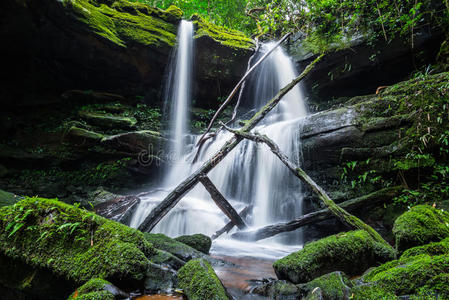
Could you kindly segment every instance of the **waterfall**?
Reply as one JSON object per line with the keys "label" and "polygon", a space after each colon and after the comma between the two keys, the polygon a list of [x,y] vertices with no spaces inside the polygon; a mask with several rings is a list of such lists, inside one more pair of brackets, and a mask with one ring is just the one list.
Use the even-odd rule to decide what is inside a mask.
{"label": "waterfall", "polygon": [[[223,161],[210,172],[209,177],[238,212],[250,203],[255,207],[249,221],[250,226],[258,227],[282,221],[288,221],[301,215],[301,205],[302,201],[301,184],[269,150],[265,145],[259,145],[249,141],[242,141]],[[153,232],[160,232],[173,237],[185,234],[203,233],[210,236],[229,221],[213,202],[204,187],[199,184],[185,195],[175,208],[170,211],[154,229]],[[216,152],[233,135],[224,131],[220,132],[215,139],[207,142],[196,163],[192,163],[197,150],[195,145],[200,136],[189,135],[185,138],[185,132],[176,138],[175,153],[186,154],[171,167],[165,176],[163,187],[151,193],[148,197],[143,199],[130,225],[136,228],[151,210],[182,180],[194,171]],[[291,159],[299,163],[300,159],[299,128],[302,118],[307,114],[300,86],[296,86],[283,98],[279,104],[254,131],[265,134],[274,140]],[[293,63],[280,46],[260,65],[250,77],[244,99],[245,107],[255,110],[261,107],[281,89],[297,76]],[[254,256],[256,251],[262,256],[280,256],[279,251],[284,252],[291,251],[284,245],[290,243],[296,247],[302,243],[301,232],[297,231],[254,243],[240,244],[224,236],[214,242],[214,248],[229,253],[229,247],[243,249]],[[177,102],[178,98],[174,97],[172,108],[174,123],[188,118],[178,118],[176,110],[184,109],[183,116],[187,114],[188,107]],[[178,95],[183,91],[189,91],[189,86],[184,89],[178,88],[176,92],[181,100],[189,97],[186,95]],[[269,43],[262,46],[262,52],[269,50],[275,43]],[[182,83],[180,79],[177,83],[179,87],[189,85],[189,79]],[[190,63],[177,61],[175,74],[178,70],[178,64],[186,66]],[[190,140],[190,143],[179,145],[180,141]],[[171,132],[175,136],[179,133],[175,130]],[[185,125],[172,124],[177,128]],[[178,55],[181,50],[181,35]],[[186,59],[185,55],[177,59]]]}

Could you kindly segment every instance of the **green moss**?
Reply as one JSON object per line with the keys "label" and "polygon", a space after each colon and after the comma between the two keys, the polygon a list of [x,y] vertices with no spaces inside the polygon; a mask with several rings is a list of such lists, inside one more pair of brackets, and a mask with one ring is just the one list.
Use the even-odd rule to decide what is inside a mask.
{"label": "green moss", "polygon": [[210,264],[205,259],[199,259],[190,261],[178,271],[179,287],[183,289],[189,300],[216,300],[229,299],[226,294],[226,292],[221,282],[218,278]]}
{"label": "green moss", "polygon": [[80,117],[93,124],[101,127],[110,128],[132,128],[136,126],[137,120],[132,117],[125,117],[111,114],[107,114],[95,112],[91,112],[83,110],[79,112]]}
{"label": "green moss", "polygon": [[437,256],[421,255],[399,260],[393,261],[374,269],[362,277],[365,282],[373,282],[379,287],[396,295],[407,295],[416,293],[430,280],[436,276],[445,273],[449,273],[449,254]]}
{"label": "green moss", "polygon": [[307,283],[299,285],[297,286],[300,288],[304,295],[308,294],[318,287],[321,289],[324,298],[330,300],[335,300],[344,299],[348,298],[351,294],[351,290],[352,284],[350,280],[346,276],[346,275],[340,272],[333,272],[319,277]]}
{"label": "green moss", "polygon": [[426,283],[423,287],[419,289],[417,297],[414,299],[419,299],[425,297],[425,299],[449,299],[449,274],[439,274],[426,282]]}
{"label": "green moss", "polygon": [[179,12],[177,12],[173,9],[164,12],[141,3],[124,1],[124,0],[115,1],[110,7],[105,4],[96,5],[95,3],[88,0],[66,0],[64,3],[65,8],[74,14],[76,18],[86,25],[97,34],[124,48],[133,43],[156,46],[173,46],[176,41],[176,28],[174,24],[167,22],[167,20],[172,21],[178,19]]}
{"label": "green moss", "polygon": [[195,38],[198,38],[206,36],[221,44],[232,48],[249,50],[255,47],[254,41],[246,36],[245,34],[239,31],[226,28],[211,23],[207,21],[200,16],[195,14],[190,17],[196,26],[196,31]]}
{"label": "green moss", "polygon": [[409,248],[426,244],[432,242],[439,241],[449,236],[449,213],[443,211],[426,205],[419,205],[412,208],[397,219],[394,224],[393,230],[396,240],[396,248],[401,252]]}
{"label": "green moss", "polygon": [[162,234],[145,233],[144,236],[147,240],[157,248],[163,250],[172,254],[182,260],[185,261],[191,260],[193,258],[199,258],[204,257],[204,254],[189,246],[176,240],[166,236]]}
{"label": "green moss", "polygon": [[202,234],[195,234],[193,235],[189,235],[181,236],[174,239],[189,246],[203,253],[208,254],[212,243],[211,238]]}
{"label": "green moss", "polygon": [[152,245],[144,238],[142,233],[138,231],[88,212],[55,200],[39,198],[26,198],[13,206],[5,207],[0,210],[0,251],[8,257],[22,261],[33,267],[50,269],[54,274],[64,277],[76,283],[83,283],[91,278],[96,277],[107,279],[118,286],[129,285],[130,287],[138,285],[144,278],[149,262],[147,258],[157,253]]}
{"label": "green moss", "polygon": [[296,283],[304,283],[324,274],[335,271],[342,271],[351,276],[360,274],[368,268],[395,258],[395,254],[393,249],[382,243],[377,242],[365,231],[358,230],[334,235],[305,245],[303,249],[297,252],[291,254],[275,262],[273,266],[279,279],[286,279]]}
{"label": "green moss", "polygon": [[68,299],[69,300],[75,299],[90,300],[114,300],[115,298],[113,294],[105,289],[108,285],[112,285],[111,283],[103,279],[99,278],[93,278],[87,282],[75,291]]}
{"label": "green moss", "polygon": [[428,244],[421,246],[415,247],[408,249],[402,254],[400,258],[401,260],[414,256],[425,254],[432,256],[445,254],[449,254],[449,238],[446,238],[440,242],[436,242]]}
{"label": "green moss", "polygon": [[352,298],[350,299],[357,300],[390,300],[397,299],[397,296],[390,292],[386,291],[379,287],[375,285],[361,285],[354,287],[352,290]]}

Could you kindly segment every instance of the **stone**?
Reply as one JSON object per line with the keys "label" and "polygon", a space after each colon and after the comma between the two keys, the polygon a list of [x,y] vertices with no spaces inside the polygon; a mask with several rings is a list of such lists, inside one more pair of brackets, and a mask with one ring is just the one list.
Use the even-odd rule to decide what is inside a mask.
{"label": "stone", "polygon": [[205,254],[208,254],[212,244],[211,238],[205,235],[201,234],[196,234],[192,235],[186,235],[177,237],[174,239],[189,246]]}
{"label": "stone", "polygon": [[[94,206],[94,208],[97,214],[101,216],[121,223],[129,226],[130,221],[140,202],[140,198],[132,195],[127,196],[119,195],[114,194],[106,191],[102,191],[94,201],[94,203],[99,203]],[[101,199],[96,199],[99,197]],[[108,199],[105,201],[103,200]]]}
{"label": "stone", "polygon": [[160,134],[156,132],[148,130],[138,131],[128,132],[111,136],[108,137],[102,140],[102,145],[108,148],[111,148],[115,150],[137,155],[144,152],[150,155],[154,155],[159,154],[162,149],[166,139],[162,138]]}
{"label": "stone", "polygon": [[251,292],[257,294],[267,297],[270,299],[281,300],[293,300],[300,299],[301,295],[300,291],[295,285],[284,280],[274,280],[259,286],[255,287]]}
{"label": "stone", "polygon": [[86,147],[94,145],[101,143],[100,142],[104,137],[102,134],[98,133],[74,126],[73,126],[67,131],[66,138],[70,143],[75,145],[78,146],[84,146]]}
{"label": "stone", "polygon": [[91,300],[93,299],[110,300],[129,298],[129,294],[125,293],[109,282],[103,279],[99,278],[93,278],[77,289],[67,300],[71,300],[75,299],[80,300]]}
{"label": "stone", "polygon": [[147,241],[151,242],[157,249],[163,250],[172,254],[182,260],[186,262],[192,259],[202,258],[206,256],[201,252],[187,245],[176,240],[166,236],[162,234],[145,233],[144,235]]}
{"label": "stone", "polygon": [[196,259],[188,262],[178,271],[178,281],[179,286],[190,300],[229,300],[226,290],[214,271],[211,265],[205,259]]}
{"label": "stone", "polygon": [[439,209],[426,205],[419,205],[413,207],[395,220],[393,229],[393,233],[395,237],[397,250],[401,252],[411,247],[420,246],[432,242],[437,242],[449,236],[449,213]]}
{"label": "stone", "polygon": [[298,285],[298,288],[301,292],[301,294],[307,296],[318,287],[321,291],[322,297],[326,300],[331,300],[350,299],[351,293],[352,295],[351,289],[353,285],[347,276],[341,272],[337,271],[332,273],[326,274],[315,279],[307,283],[301,284]]}
{"label": "stone", "polygon": [[136,118],[130,117],[125,117],[117,115],[85,111],[80,111],[79,116],[84,119],[89,123],[96,126],[107,129],[127,129],[134,128],[137,122]]}
{"label": "stone", "polygon": [[294,283],[305,283],[310,281],[317,277],[333,271],[342,271],[350,276],[359,275],[363,273],[368,268],[390,260],[394,259],[395,253],[392,248],[373,240],[371,236],[365,231],[358,230],[337,234],[305,245],[303,249],[274,262],[273,267],[278,278],[288,280]]}

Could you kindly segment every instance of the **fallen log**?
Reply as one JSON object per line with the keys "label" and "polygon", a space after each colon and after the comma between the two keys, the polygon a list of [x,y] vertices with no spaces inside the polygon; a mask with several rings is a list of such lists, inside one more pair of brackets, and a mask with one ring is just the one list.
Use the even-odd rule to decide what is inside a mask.
{"label": "fallen log", "polygon": [[[237,232],[231,235],[233,238],[248,241],[256,241],[274,236],[280,233],[294,231],[306,225],[316,223],[333,218],[336,216],[328,209],[321,210],[309,213],[289,222],[275,224],[253,230]],[[349,200],[338,204],[341,208],[350,211],[354,211],[361,208],[372,207],[387,202],[400,193],[403,188],[402,186],[395,186],[397,187],[383,189],[367,195]]]}
{"label": "fallen log", "polygon": [[326,207],[345,224],[352,228],[364,230],[376,241],[390,245],[371,227],[358,218],[350,214],[333,202],[333,201],[321,187],[298,166],[289,159],[270,138],[269,139],[266,135],[254,134],[240,130],[236,130],[228,127],[222,123],[222,126],[227,130],[235,134],[235,136],[243,138],[259,143],[261,142],[266,144],[273,154],[275,154],[280,160],[293,174],[310,187],[315,192]]}
{"label": "fallen log", "polygon": [[[216,232],[216,233],[211,236],[211,239],[214,240],[221,236],[223,233],[227,233],[236,225],[231,221],[224,226],[224,227],[217,231]],[[252,211],[253,206],[251,205],[247,206],[239,213],[239,216],[243,219],[245,219],[248,214]]]}
{"label": "fallen log", "polygon": [[[234,136],[226,142],[219,151],[208,160],[198,169],[182,182],[170,193],[166,197],[163,201],[156,206],[144,220],[138,229],[145,232],[147,231],[151,231],[162,218],[179,202],[181,198],[197,184],[201,174],[206,174],[216,166],[229,153],[244,139],[238,136]],[[318,57],[305,68],[303,72],[290,83],[282,89],[263,107],[251,118],[241,130],[244,131],[249,131],[255,127],[279,102],[282,98],[285,95],[305,77],[314,67],[317,62],[321,60],[324,54]]]}
{"label": "fallen log", "polygon": [[215,186],[211,180],[204,174],[199,177],[199,180],[203,185],[209,193],[211,197],[216,204],[222,211],[239,229],[243,229],[247,227],[245,223],[229,202],[225,198]]}

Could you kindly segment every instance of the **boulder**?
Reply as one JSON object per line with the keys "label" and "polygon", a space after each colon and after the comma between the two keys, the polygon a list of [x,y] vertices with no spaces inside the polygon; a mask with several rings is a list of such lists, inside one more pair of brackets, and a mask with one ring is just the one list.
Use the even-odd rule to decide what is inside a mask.
{"label": "boulder", "polygon": [[82,300],[90,300],[94,299],[109,300],[115,300],[127,298],[130,296],[116,287],[109,282],[103,279],[99,278],[93,278],[77,289],[67,300],[75,300],[73,299]]}
{"label": "boulder", "polygon": [[203,234],[196,234],[192,235],[186,235],[177,237],[174,239],[189,246],[205,254],[208,254],[212,244],[212,242],[211,238]]}
{"label": "boulder", "polygon": [[343,273],[338,271],[332,273],[326,274],[315,279],[307,283],[298,285],[298,289],[300,290],[302,295],[309,295],[317,288],[321,289],[321,293],[324,300],[333,300],[350,299],[351,293],[352,295],[351,289],[353,285],[349,278]]}
{"label": "boulder", "polygon": [[284,280],[274,280],[259,286],[255,287],[251,292],[257,294],[267,297],[270,299],[281,300],[293,300],[300,299],[301,295],[300,291],[297,286]]}
{"label": "boulder", "polygon": [[169,267],[163,265],[159,265],[154,263],[150,263],[150,266],[147,271],[144,286],[146,291],[155,292],[171,292],[178,284],[177,272]]}
{"label": "boulder", "polygon": [[136,210],[140,202],[140,198],[132,195],[126,196],[114,194],[103,190],[98,195],[94,200],[94,203],[98,203],[94,207],[97,214],[101,216],[124,224],[129,225],[132,216]]}
{"label": "boulder", "polygon": [[86,129],[75,127],[77,126],[73,126],[67,131],[65,139],[66,138],[71,144],[74,144],[78,146],[83,146],[87,147],[99,144],[100,142],[104,137],[102,134],[98,133]]}
{"label": "boulder", "polygon": [[[436,277],[444,273],[449,273],[449,255],[445,254],[446,255],[431,256],[424,254],[403,259],[395,260],[382,265],[370,271],[362,277],[362,281],[373,284],[381,289],[399,296],[404,295],[410,295],[419,293],[420,289],[432,280],[437,280]],[[447,285],[445,288],[447,293]]]}
{"label": "boulder", "polygon": [[155,155],[159,153],[163,148],[164,143],[167,139],[162,138],[160,134],[156,132],[148,130],[138,131],[128,132],[111,136],[108,137],[102,140],[102,145],[107,148],[111,148],[115,150],[137,155],[144,151],[150,155]]}
{"label": "boulder", "polygon": [[305,245],[303,249],[276,261],[273,265],[275,272],[279,279],[285,279],[295,283],[305,283],[310,281],[319,276],[335,271],[342,271],[350,276],[359,275],[370,267],[375,266],[387,261],[394,259],[395,253],[392,248],[378,242],[374,241],[370,235],[364,231],[359,230],[342,233],[325,238]]}
{"label": "boulder", "polygon": [[162,266],[166,266],[175,270],[179,270],[185,263],[186,262],[182,260],[170,253],[166,251],[157,249],[156,248],[157,254],[152,256],[151,258],[151,262]]}
{"label": "boulder", "polygon": [[392,299],[390,300],[397,299],[397,298],[395,294],[387,291],[374,284],[362,284],[355,286],[352,290],[352,298],[350,299],[357,300],[376,300],[383,299],[387,300]]}
{"label": "boulder", "polygon": [[118,223],[106,219],[86,211],[55,200],[39,198],[27,198],[11,206],[7,206],[0,209],[0,254],[2,262],[2,271],[0,275],[0,285],[12,289],[20,290],[23,294],[32,295],[38,299],[65,299],[78,286],[95,277],[100,277],[123,289],[133,289],[142,287],[150,264],[149,258],[157,253],[153,246],[144,238],[143,233]]}
{"label": "boulder", "polygon": [[211,265],[205,259],[196,259],[188,262],[178,271],[179,286],[190,300],[229,300],[226,290],[220,280],[215,273]]}
{"label": "boulder", "polygon": [[395,236],[397,249],[401,252],[409,248],[426,244],[432,242],[437,242],[449,236],[449,213],[439,209],[426,205],[419,205],[412,208],[396,219],[393,229],[393,233]]}
{"label": "boulder", "polygon": [[407,258],[424,254],[432,256],[447,254],[449,254],[449,238],[447,238],[439,242],[435,242],[431,243],[421,246],[410,248],[404,251],[405,252],[401,255],[400,259],[405,259]]}
{"label": "boulder", "polygon": [[146,240],[153,244],[157,249],[163,250],[172,254],[178,258],[186,262],[192,259],[201,258],[205,257],[205,255],[197,250],[187,245],[176,240],[166,236],[162,234],[145,233],[144,235]]}

